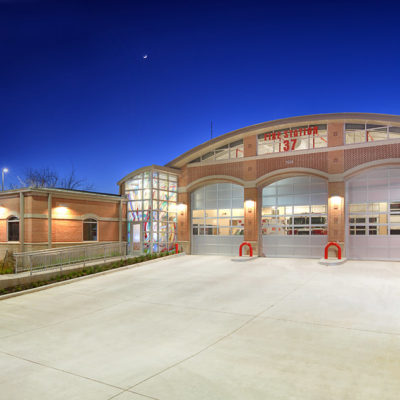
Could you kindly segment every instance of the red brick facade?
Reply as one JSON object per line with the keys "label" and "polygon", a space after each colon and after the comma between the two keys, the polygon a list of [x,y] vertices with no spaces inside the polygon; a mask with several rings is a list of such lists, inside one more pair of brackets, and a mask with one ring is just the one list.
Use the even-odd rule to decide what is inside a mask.
{"label": "red brick facade", "polygon": [[[345,251],[345,213],[346,199],[345,186],[346,180],[363,170],[384,165],[400,165],[400,139],[393,135],[389,139],[352,144],[346,144],[345,124],[369,124],[400,128],[400,117],[376,114],[326,114],[291,118],[250,126],[215,138],[187,152],[160,169],[168,171],[178,175],[177,235],[181,248],[190,254],[191,248],[191,193],[197,188],[216,182],[231,182],[244,187],[244,240],[251,242],[256,251],[260,251],[262,191],[264,187],[283,178],[304,175],[318,176],[328,182],[328,239],[340,243]],[[121,196],[107,195],[51,189],[8,191],[0,195],[0,255],[6,248],[20,251],[83,243],[83,219],[92,217],[98,221],[98,242],[126,241],[126,201],[123,183],[138,171],[134,171],[119,182]],[[325,147],[258,155],[258,134],[261,139],[266,132],[282,131],[294,126],[307,126],[326,125]],[[244,143],[240,153],[243,157],[224,160],[210,160],[198,161],[201,155],[242,139]],[[23,220],[22,234],[18,243],[7,243],[7,218],[13,215]]]}
{"label": "red brick facade", "polygon": [[[181,172],[179,181],[180,197],[188,208],[188,212],[180,218],[178,238],[185,242],[186,251],[190,252],[190,234],[187,230],[190,225],[190,193],[200,186],[223,181],[239,184],[245,187],[245,195],[254,201],[254,211],[245,210],[245,227],[244,240],[251,241],[257,248],[259,240],[260,205],[262,189],[270,183],[286,177],[307,174],[319,176],[328,182],[328,197],[336,196],[341,198],[340,204],[333,205],[328,200],[328,240],[339,242],[345,250],[345,180],[353,173],[352,169],[373,168],[389,163],[400,165],[400,139],[390,140],[390,143],[383,141],[353,144],[345,144],[345,136],[344,127],[346,122],[356,123],[379,124],[400,127],[400,117],[371,114],[330,114],[326,115],[294,118],[286,120],[276,121],[276,129],[273,122],[266,124],[265,132],[302,124],[327,124],[328,144],[323,148],[272,154],[257,155],[257,135],[263,132],[259,125],[242,129],[220,137],[220,141],[215,139],[188,152],[169,163],[168,167],[180,168]],[[191,164],[191,152],[198,157],[202,147],[205,153],[226,143],[229,136],[232,141],[243,138],[244,157],[226,161],[205,161]]]}
{"label": "red brick facade", "polygon": [[[83,238],[83,219],[92,218],[97,221],[97,242],[113,242],[126,240],[126,200],[118,196],[54,189],[23,189],[4,192],[0,197],[0,256],[4,254],[7,249],[18,252],[43,249],[84,243]],[[15,242],[8,241],[7,225],[8,219],[13,216],[19,218],[19,240]]]}

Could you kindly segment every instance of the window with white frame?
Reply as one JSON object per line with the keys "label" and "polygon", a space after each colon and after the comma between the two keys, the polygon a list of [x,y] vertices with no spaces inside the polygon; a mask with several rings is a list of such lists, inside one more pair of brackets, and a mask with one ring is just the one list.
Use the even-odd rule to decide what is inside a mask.
{"label": "window with white frame", "polygon": [[323,180],[319,178],[308,176],[310,177],[300,177],[288,178],[275,182],[263,189],[262,206],[262,234],[265,235],[327,235],[327,183]]}
{"label": "window with white frame", "polygon": [[356,123],[345,123],[345,144],[353,144],[386,140],[393,139],[400,139],[400,127],[384,125],[374,124],[368,124],[364,123],[360,124]]}
{"label": "window with white frame", "polygon": [[98,236],[97,233],[98,229],[98,224],[96,219],[90,218],[89,219],[85,219],[83,222],[83,241],[97,241]]}
{"label": "window with white frame", "polygon": [[19,241],[19,218],[15,216],[12,216],[8,218],[7,223],[7,240],[10,241],[14,242],[15,241]]}
{"label": "window with white frame", "polygon": [[294,151],[327,147],[328,143],[327,128],[326,124],[318,125],[308,125],[284,128],[279,130],[269,131],[258,135],[258,153],[259,155],[263,154],[285,152],[290,152]]}
{"label": "window with white frame", "polygon": [[236,141],[217,148],[191,161],[190,163],[205,161],[216,160],[216,161],[223,160],[235,159],[244,157],[244,148],[243,139]]}
{"label": "window with white frame", "polygon": [[220,183],[206,186],[195,190],[192,194],[192,232],[194,236],[204,235],[223,236],[235,236],[244,234],[244,210],[243,206],[244,190],[241,186],[229,183]]}
{"label": "window with white frame", "polygon": [[381,202],[349,204],[349,235],[365,235],[369,236],[386,235],[400,235],[400,201],[390,202]]}
{"label": "window with white frame", "polygon": [[[178,189],[178,179],[177,175],[165,172],[150,169],[139,174],[125,183],[125,190],[128,196],[128,221],[142,223],[143,229],[143,248],[146,253],[151,252],[160,252],[173,250],[177,239],[177,211]],[[131,241],[131,227],[128,223],[128,241]]]}

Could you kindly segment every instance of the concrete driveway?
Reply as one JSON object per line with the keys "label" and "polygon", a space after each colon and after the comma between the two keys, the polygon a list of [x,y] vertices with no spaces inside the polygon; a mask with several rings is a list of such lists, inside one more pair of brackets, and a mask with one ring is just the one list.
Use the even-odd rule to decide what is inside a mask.
{"label": "concrete driveway", "polygon": [[141,267],[117,272],[22,296],[0,301],[0,399],[49,399],[184,400],[199,399],[214,400],[291,399],[336,400],[399,399],[400,387],[400,264],[385,262],[351,262],[335,267],[320,266],[315,260],[281,259],[259,259],[248,262],[234,262],[223,256],[183,256],[164,260]]}

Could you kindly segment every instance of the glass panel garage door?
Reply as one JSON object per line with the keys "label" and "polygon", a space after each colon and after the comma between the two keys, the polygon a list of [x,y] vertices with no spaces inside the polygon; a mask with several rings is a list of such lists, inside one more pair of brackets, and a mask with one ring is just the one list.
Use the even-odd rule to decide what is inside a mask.
{"label": "glass panel garage door", "polygon": [[347,221],[347,257],[353,259],[400,260],[400,168],[379,168],[374,170],[367,171],[349,180],[346,185],[347,213],[346,217]]}
{"label": "glass panel garage door", "polygon": [[321,258],[327,241],[327,182],[320,178],[309,176],[303,176],[284,179],[263,188],[262,207],[262,225],[263,251],[266,257],[288,257]]}
{"label": "glass panel garage door", "polygon": [[192,254],[208,254],[231,255],[238,255],[238,250],[240,245],[243,241],[244,225],[244,210],[243,206],[244,196],[244,191],[242,186],[229,183],[222,183],[205,186],[196,190],[191,194],[192,216]]}

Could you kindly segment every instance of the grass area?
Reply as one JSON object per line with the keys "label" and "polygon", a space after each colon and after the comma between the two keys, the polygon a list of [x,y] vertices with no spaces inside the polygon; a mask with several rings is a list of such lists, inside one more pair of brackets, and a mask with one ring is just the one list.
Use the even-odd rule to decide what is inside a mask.
{"label": "grass area", "polygon": [[17,292],[38,287],[47,285],[58,282],[69,280],[76,278],[101,272],[139,263],[153,259],[175,254],[174,250],[173,252],[169,252],[149,254],[103,264],[95,265],[88,267],[86,267],[78,271],[72,271],[68,273],[56,275],[49,279],[34,282],[27,284],[0,289],[0,295]]}
{"label": "grass area", "polygon": [[0,262],[0,274],[10,274],[14,273],[14,267],[11,265],[7,265],[6,263],[2,262]]}

